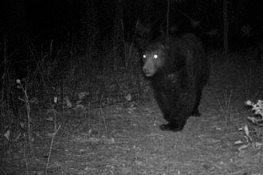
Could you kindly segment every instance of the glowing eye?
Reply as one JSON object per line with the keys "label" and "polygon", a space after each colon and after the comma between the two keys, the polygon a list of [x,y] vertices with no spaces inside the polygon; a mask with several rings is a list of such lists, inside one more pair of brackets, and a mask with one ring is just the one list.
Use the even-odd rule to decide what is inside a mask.
{"label": "glowing eye", "polygon": [[155,59],[158,58],[158,55],[155,54],[154,57]]}
{"label": "glowing eye", "polygon": [[146,55],[143,55],[143,58],[146,58]]}

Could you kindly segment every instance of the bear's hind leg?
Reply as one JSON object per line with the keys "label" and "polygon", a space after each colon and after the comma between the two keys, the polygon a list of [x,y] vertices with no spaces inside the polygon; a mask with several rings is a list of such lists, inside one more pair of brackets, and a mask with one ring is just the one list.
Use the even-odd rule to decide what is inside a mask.
{"label": "bear's hind leg", "polygon": [[200,92],[198,92],[196,96],[196,100],[193,110],[191,114],[191,116],[198,117],[202,114],[199,112],[198,106],[199,107],[202,95],[202,91]]}
{"label": "bear's hind leg", "polygon": [[201,112],[200,114],[198,107],[196,108],[194,108],[193,113],[192,111],[191,116],[197,117],[201,116]]}

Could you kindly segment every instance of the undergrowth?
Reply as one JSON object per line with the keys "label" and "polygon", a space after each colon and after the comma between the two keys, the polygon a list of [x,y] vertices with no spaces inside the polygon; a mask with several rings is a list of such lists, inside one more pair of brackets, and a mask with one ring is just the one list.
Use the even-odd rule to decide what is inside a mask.
{"label": "undergrowth", "polygon": [[[28,170],[28,156],[34,156],[34,141],[36,138],[39,130],[44,132],[43,127],[47,121],[52,125],[48,135],[51,139],[49,145],[49,150],[46,163],[45,172],[47,174],[53,146],[55,138],[60,128],[66,125],[64,116],[68,111],[72,111],[84,114],[85,120],[89,120],[91,109],[100,109],[97,117],[102,119],[105,131],[107,129],[107,125],[103,116],[103,108],[108,106],[117,105],[125,107],[139,105],[142,101],[150,99],[150,90],[148,85],[141,73],[138,53],[133,44],[124,43],[123,50],[125,50],[124,58],[117,55],[112,46],[108,45],[104,53],[97,54],[96,50],[89,49],[89,51],[81,56],[75,52],[77,48],[72,48],[74,44],[63,44],[55,49],[53,41],[52,40],[47,48],[38,50],[31,42],[28,46],[29,54],[23,59],[28,60],[28,64],[24,67],[23,72],[24,77],[20,77],[21,73],[14,71],[12,59],[13,55],[7,52],[5,54],[5,60],[3,63],[4,71],[2,77],[0,99],[1,97],[0,112],[1,114],[0,119],[1,123],[0,130],[0,148],[2,151],[0,157],[8,157],[14,148],[20,149],[24,154],[23,159]],[[109,61],[114,57],[118,57],[117,62],[113,63]],[[92,123],[86,121],[91,128]],[[102,61],[98,61],[99,56]]]}

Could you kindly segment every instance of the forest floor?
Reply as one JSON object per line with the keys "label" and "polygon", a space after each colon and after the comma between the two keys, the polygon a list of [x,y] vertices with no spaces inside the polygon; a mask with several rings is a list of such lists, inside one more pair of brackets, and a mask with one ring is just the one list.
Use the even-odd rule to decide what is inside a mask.
{"label": "forest floor", "polygon": [[[63,123],[56,126],[57,132],[54,131],[54,122],[47,122],[37,131],[33,132],[32,150],[29,154],[22,141],[20,146],[9,146],[0,162],[0,174],[7,175],[23,174],[36,175],[48,174],[53,175],[178,175],[263,175],[263,148],[261,148],[263,133],[248,122],[247,117],[252,115],[251,110],[245,108],[245,100],[256,101],[263,98],[262,66],[257,64],[253,67],[245,61],[241,61],[236,58],[226,58],[222,59],[216,55],[211,56],[212,62],[212,74],[209,82],[204,91],[200,108],[201,116],[189,118],[183,131],[174,133],[160,130],[159,125],[165,122],[157,105],[154,100],[144,103],[130,103],[126,105],[115,105],[110,107],[93,109],[85,113],[72,110],[63,113]],[[250,136],[252,140],[247,141],[245,131],[239,129],[248,126]]]}

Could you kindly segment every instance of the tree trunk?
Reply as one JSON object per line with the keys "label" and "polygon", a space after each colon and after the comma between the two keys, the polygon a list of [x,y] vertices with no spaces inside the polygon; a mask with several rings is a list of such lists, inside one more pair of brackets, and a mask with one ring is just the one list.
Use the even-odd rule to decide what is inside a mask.
{"label": "tree trunk", "polygon": [[[98,22],[97,24],[98,18],[98,16],[96,11],[96,7],[95,0],[84,0],[86,1],[82,1],[82,12],[80,22],[80,30],[79,28],[80,34],[80,43],[84,46],[91,46],[94,44],[97,32],[98,28],[97,30]],[[85,51],[88,52],[87,50]],[[84,48],[86,49],[88,48]]]}
{"label": "tree trunk", "polygon": [[123,11],[122,7],[121,0],[117,0],[115,1],[116,3],[115,20],[114,21],[114,42],[113,46],[114,52],[113,66],[114,70],[117,70],[117,67],[121,65],[121,60],[124,56],[123,47],[124,49],[123,40],[124,42],[123,27]]}
{"label": "tree trunk", "polygon": [[170,0],[167,0],[167,9],[166,22],[166,35],[168,38],[169,32],[169,23],[170,9]]}
{"label": "tree trunk", "polygon": [[228,0],[223,0],[223,11],[224,27],[224,50],[225,54],[227,54],[229,50],[228,36],[229,26],[228,11]]}

